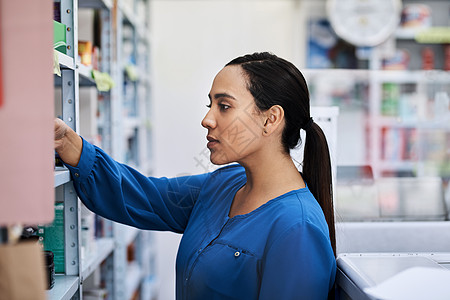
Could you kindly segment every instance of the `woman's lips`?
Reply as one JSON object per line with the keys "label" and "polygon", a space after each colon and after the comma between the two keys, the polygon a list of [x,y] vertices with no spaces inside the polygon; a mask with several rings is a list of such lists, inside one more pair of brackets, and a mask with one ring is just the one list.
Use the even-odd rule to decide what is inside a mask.
{"label": "woman's lips", "polygon": [[207,136],[208,143],[207,144],[207,148],[211,149],[213,147],[217,144],[219,143],[219,141],[213,137],[211,136]]}

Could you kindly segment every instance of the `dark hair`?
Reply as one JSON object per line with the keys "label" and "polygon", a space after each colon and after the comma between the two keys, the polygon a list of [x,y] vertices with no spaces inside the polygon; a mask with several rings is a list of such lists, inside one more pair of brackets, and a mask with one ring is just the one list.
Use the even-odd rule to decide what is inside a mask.
{"label": "dark hair", "polygon": [[291,63],[270,53],[262,52],[242,56],[232,60],[225,66],[240,65],[248,78],[247,87],[254,98],[257,107],[262,111],[266,111],[274,105],[279,105],[284,109],[285,121],[285,126],[282,133],[282,145],[286,154],[300,143],[300,129],[304,128],[306,132],[303,167],[302,174],[310,190],[320,204],[328,224],[331,244],[336,255],[334,217],[331,165],[328,146],[324,133],[316,123],[311,122],[309,93],[306,81],[300,71]]}

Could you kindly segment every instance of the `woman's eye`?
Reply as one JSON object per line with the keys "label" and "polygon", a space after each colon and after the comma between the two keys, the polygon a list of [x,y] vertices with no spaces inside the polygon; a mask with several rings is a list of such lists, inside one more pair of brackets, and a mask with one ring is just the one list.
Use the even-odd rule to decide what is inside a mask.
{"label": "woman's eye", "polygon": [[224,111],[230,108],[230,106],[225,104],[219,104],[220,108],[220,110]]}

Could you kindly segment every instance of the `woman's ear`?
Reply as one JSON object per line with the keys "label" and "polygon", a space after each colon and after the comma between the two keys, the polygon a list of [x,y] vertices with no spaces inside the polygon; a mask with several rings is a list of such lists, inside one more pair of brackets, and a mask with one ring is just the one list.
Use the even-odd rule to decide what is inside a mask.
{"label": "woman's ear", "polygon": [[265,121],[263,130],[263,134],[267,136],[270,135],[275,132],[280,128],[281,130],[284,119],[284,109],[279,105],[275,105],[271,107],[271,108],[264,112],[265,117]]}

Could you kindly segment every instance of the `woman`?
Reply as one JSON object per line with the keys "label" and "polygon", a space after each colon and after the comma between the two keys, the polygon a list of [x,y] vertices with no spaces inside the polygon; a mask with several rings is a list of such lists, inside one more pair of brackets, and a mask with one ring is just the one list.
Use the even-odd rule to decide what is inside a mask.
{"label": "woman", "polygon": [[[334,253],[335,247],[330,161],[326,140],[321,129],[310,117],[309,96],[306,82],[297,68],[287,61],[269,53],[256,53],[237,58],[228,63],[215,77],[209,96],[209,110],[202,122],[206,130],[211,162],[220,165],[238,162],[206,174],[174,178],[147,178],[126,165],[117,163],[101,150],[87,143],[61,121],[56,121],[55,130],[56,149],[72,173],[78,195],[89,209],[107,218],[143,229],[168,230],[183,234],[176,261],[176,299],[326,299],[334,284],[336,266]],[[301,127],[306,131],[303,173],[299,173],[288,152],[299,143]]]}

